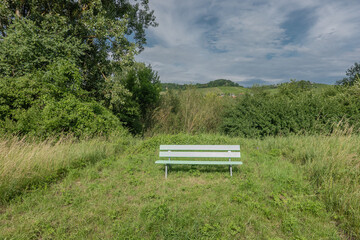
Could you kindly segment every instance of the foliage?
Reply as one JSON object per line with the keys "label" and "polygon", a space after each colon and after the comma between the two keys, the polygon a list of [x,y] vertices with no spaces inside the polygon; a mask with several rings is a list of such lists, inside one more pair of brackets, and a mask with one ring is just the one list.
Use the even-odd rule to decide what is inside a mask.
{"label": "foliage", "polygon": [[[0,32],[3,37],[7,36],[7,32],[15,17],[31,19],[37,23],[41,23],[49,15],[61,17],[66,20],[67,25],[71,25],[73,30],[68,35],[76,36],[88,43],[94,44],[99,47],[103,45],[105,38],[110,39],[114,45],[105,47],[115,49],[120,48],[129,44],[129,41],[117,34],[123,34],[123,31],[118,30],[126,24],[125,34],[129,36],[132,35],[140,48],[146,43],[145,33],[145,29],[151,26],[156,26],[154,12],[149,9],[148,1],[144,0],[134,3],[124,0],[114,1],[116,0],[99,0],[91,1],[87,0],[77,1],[62,1],[56,0],[51,2],[44,0],[37,1],[29,0],[4,0],[0,6],[0,20],[1,18]],[[93,41],[95,36],[98,41]]]}
{"label": "foliage", "polygon": [[348,77],[341,80],[337,82],[337,84],[342,85],[349,86],[353,86],[356,82],[360,82],[360,64],[356,62],[355,62],[353,66],[351,66],[348,70],[347,68],[346,74]]}
{"label": "foliage", "polygon": [[297,94],[310,91],[312,87],[312,82],[303,80],[297,81],[295,79],[291,79],[290,82],[280,84],[278,88],[279,88],[280,94],[289,96],[293,95],[297,95]]}
{"label": "foliage", "polygon": [[[116,129],[121,123],[104,106],[114,112],[114,103],[117,109],[139,109],[140,116],[148,115],[148,111],[140,107],[151,107],[140,101],[148,101],[147,97],[131,101],[131,92],[119,83],[114,84],[110,77],[116,72],[128,71],[124,69],[137,68],[133,64],[135,54],[142,50],[142,45],[146,43],[145,34],[145,29],[150,26],[157,26],[153,12],[149,9],[147,1],[135,2],[109,0],[81,1],[58,1],[6,0],[0,4],[0,104],[0,124],[3,132],[15,132],[19,134],[24,134],[28,133],[46,136],[64,131],[72,132],[78,135],[82,134],[91,135],[97,132],[107,132],[112,128]],[[147,95],[147,91],[152,91],[152,84],[141,87],[135,94]]]}
{"label": "foliage", "polygon": [[114,100],[110,97],[108,100],[109,107],[113,112],[130,130],[133,134],[140,134],[151,126],[151,116],[153,111],[159,102],[161,88],[158,73],[153,71],[150,65],[146,66],[142,63],[135,63],[132,67],[122,71],[114,76],[112,83],[115,86],[122,86],[128,94],[124,98],[123,103]]}
{"label": "foliage", "polygon": [[52,133],[67,132],[73,133],[76,136],[93,136],[99,133],[108,134],[117,129],[121,128],[120,121],[107,109],[96,102],[82,102],[76,98],[70,96],[59,101],[48,103],[44,108],[42,115],[42,122],[39,127],[42,131],[44,135]]}
{"label": "foliage", "polygon": [[[100,133],[107,134],[122,128],[120,121],[108,110],[96,102],[83,102],[71,95],[67,96],[58,101],[48,101],[44,104],[37,103],[26,109],[18,108],[12,110],[4,109],[11,113],[12,120],[6,118],[1,124],[1,134],[14,133],[22,135],[29,135],[42,137],[46,137],[65,132],[69,132],[74,134],[74,136],[80,137],[93,136]],[[20,100],[18,98],[16,102]]]}
{"label": "foliage", "polygon": [[196,84],[195,86],[200,88],[213,87],[228,86],[235,87],[239,87],[241,86],[237,83],[230,81],[232,80],[222,79],[216,79],[218,80],[211,81],[205,84]]}
{"label": "foliage", "polygon": [[310,90],[308,82],[299,82],[293,81],[289,83],[281,85],[278,93],[271,95],[264,91],[258,91],[253,94],[248,94],[241,98],[234,106],[227,109],[221,128],[224,133],[235,136],[256,137],[262,137],[272,135],[285,135],[303,133],[323,133],[328,134],[338,127],[337,123],[345,122],[351,126],[357,131],[360,127],[358,120],[360,116],[359,108],[360,104],[358,95],[354,89],[339,88],[333,87],[318,93]]}
{"label": "foliage", "polygon": [[[56,1],[49,5],[46,1],[35,2],[31,1],[9,1],[7,8],[11,14],[3,17],[7,19],[2,26],[3,30],[1,53],[0,59],[2,63],[1,74],[7,76],[20,76],[43,68],[61,58],[71,59],[81,70],[83,77],[82,87],[97,97],[100,97],[98,92],[106,77],[112,73],[113,69],[132,60],[135,50],[135,45],[128,42],[125,36],[129,23],[125,16],[126,12],[121,3],[113,1],[68,2]],[[146,23],[140,24],[144,20],[139,20],[139,27],[147,27]],[[112,62],[107,58],[110,53],[112,57]],[[129,11],[134,10],[130,6]],[[25,68],[18,67],[19,64]]]}
{"label": "foliage", "polygon": [[16,18],[11,25],[6,28],[6,35],[0,42],[0,76],[15,77],[23,76],[28,73],[33,73],[39,71],[48,71],[49,65],[53,64],[60,60],[75,63],[83,54],[87,46],[79,39],[68,34],[72,26],[68,26],[64,18],[46,15],[40,25],[29,19],[22,19]]}
{"label": "foliage", "polygon": [[91,136],[97,133],[107,133],[121,127],[120,121],[108,110],[99,104],[92,100],[85,101],[80,98],[88,98],[80,88],[80,78],[75,66],[67,62],[60,61],[51,65],[50,70],[44,74],[37,74],[20,77],[6,77],[0,80],[0,123],[1,129],[0,133],[14,133],[22,135],[27,134],[44,137],[63,132],[71,132],[78,136]]}

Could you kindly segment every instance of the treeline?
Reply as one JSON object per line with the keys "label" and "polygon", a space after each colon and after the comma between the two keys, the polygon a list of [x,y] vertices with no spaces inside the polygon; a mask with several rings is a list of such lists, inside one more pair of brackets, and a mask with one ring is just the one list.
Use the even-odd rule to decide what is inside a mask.
{"label": "treeline", "polygon": [[219,87],[224,86],[239,87],[243,87],[236,83],[230,80],[222,79],[216,79],[218,80],[211,81],[207,83],[201,84],[202,83],[190,84],[186,84],[166,83],[161,83],[162,89],[163,91],[168,90],[184,90],[190,87],[200,88]]}

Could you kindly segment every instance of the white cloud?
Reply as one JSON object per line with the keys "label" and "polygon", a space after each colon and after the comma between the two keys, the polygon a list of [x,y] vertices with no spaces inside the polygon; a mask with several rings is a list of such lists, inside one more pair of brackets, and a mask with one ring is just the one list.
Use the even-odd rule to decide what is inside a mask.
{"label": "white cloud", "polygon": [[[292,78],[321,82],[333,83],[344,76],[346,69],[355,62],[359,60],[360,50],[357,46],[360,33],[357,29],[360,23],[360,3],[354,1],[345,3],[336,1],[294,1],[281,0],[275,1],[260,1],[256,3],[252,1],[199,1],[186,0],[180,1],[170,0],[164,1],[156,0],[150,1],[150,5],[155,12],[159,26],[148,31],[150,45],[138,56],[137,60],[152,64],[153,68],[158,71],[163,82],[176,82],[180,83],[191,82],[206,82],[219,78],[225,78],[240,82],[255,79],[261,79],[270,83],[274,83],[286,81]],[[283,25],[296,11],[303,10],[314,16],[311,23],[304,33],[299,35],[302,41],[285,42],[289,37]],[[287,28],[297,27],[295,22],[294,27],[290,24]],[[298,16],[299,22],[302,16]]]}

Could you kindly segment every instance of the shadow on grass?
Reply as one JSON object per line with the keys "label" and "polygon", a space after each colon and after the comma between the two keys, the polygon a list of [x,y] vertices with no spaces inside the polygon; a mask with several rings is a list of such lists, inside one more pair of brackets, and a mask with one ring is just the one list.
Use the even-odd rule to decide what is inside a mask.
{"label": "shadow on grass", "polygon": [[[168,173],[175,172],[191,172],[189,173],[196,171],[202,173],[229,173],[229,166],[213,165],[171,165],[168,169]],[[233,165],[232,170],[233,174],[241,172],[241,166],[237,166]],[[161,167],[163,168],[159,168],[159,172],[164,172],[165,166]]]}

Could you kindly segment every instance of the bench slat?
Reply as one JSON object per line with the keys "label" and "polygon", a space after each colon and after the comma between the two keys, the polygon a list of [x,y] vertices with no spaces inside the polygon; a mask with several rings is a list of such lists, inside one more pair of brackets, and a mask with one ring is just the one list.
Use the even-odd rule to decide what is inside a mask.
{"label": "bench slat", "polygon": [[208,150],[221,151],[221,150],[226,151],[240,151],[240,145],[160,145],[160,150],[206,150],[204,151]]}
{"label": "bench slat", "polygon": [[240,158],[240,152],[160,152],[159,155],[159,157],[184,157],[203,158]]}
{"label": "bench slat", "polygon": [[159,164],[180,164],[197,165],[239,165],[243,164],[242,162],[238,161],[190,161],[174,160],[168,161],[170,160],[159,160],[154,163]]}

